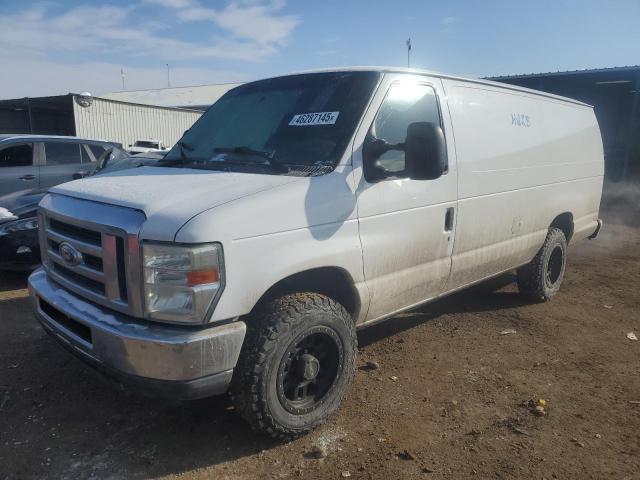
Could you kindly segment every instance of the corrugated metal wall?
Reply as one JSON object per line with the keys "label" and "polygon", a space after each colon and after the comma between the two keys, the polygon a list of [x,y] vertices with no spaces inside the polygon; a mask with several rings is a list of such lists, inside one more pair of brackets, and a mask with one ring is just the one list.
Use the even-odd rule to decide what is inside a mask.
{"label": "corrugated metal wall", "polygon": [[160,139],[171,148],[188,128],[201,116],[202,112],[189,110],[163,107],[157,107],[119,102],[94,97],[90,107],[81,107],[74,96],[73,104],[76,130],[76,136],[107,140],[121,143],[125,148],[139,139]]}

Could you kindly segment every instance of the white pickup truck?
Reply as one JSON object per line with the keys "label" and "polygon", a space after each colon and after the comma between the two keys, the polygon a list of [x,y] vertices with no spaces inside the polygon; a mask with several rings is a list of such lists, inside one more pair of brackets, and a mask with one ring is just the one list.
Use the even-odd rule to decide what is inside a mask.
{"label": "white pickup truck", "polygon": [[413,70],[353,68],[288,75],[247,83],[228,92],[201,117],[158,165],[93,177],[55,187],[40,203],[39,215],[43,268],[30,275],[29,285],[37,317],[45,329],[77,356],[120,382],[163,395],[198,398],[230,391],[239,413],[258,430],[283,440],[310,431],[338,407],[353,378],[357,347],[356,329],[516,268],[520,291],[535,301],[547,301],[557,293],[563,279],[568,244],[596,236],[602,225],[598,215],[603,181],[603,150],[593,108],[578,101],[497,83]]}
{"label": "white pickup truck", "polygon": [[129,153],[134,154],[154,152],[159,152],[163,153],[167,150],[167,146],[160,140],[150,139],[144,140],[136,140],[133,145],[129,145],[128,148]]}

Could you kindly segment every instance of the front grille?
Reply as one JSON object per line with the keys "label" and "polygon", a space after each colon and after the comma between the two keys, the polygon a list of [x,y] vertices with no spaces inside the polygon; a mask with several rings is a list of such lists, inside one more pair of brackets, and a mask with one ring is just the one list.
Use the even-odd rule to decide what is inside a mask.
{"label": "front grille", "polygon": [[106,292],[104,283],[84,276],[57,263],[53,263],[53,268],[54,272],[62,277],[66,278],[69,281],[84,288],[92,291],[101,296],[105,296]]}
{"label": "front grille", "polygon": [[125,255],[124,240],[121,238],[116,238],[116,252],[118,279],[119,290],[120,298],[126,302],[128,298],[128,294],[126,284],[126,276]]}
{"label": "front grille", "polygon": [[99,272],[103,272],[103,263],[102,258],[92,255],[88,254],[84,254],[83,256],[84,260],[84,264],[88,267],[93,269]]}
{"label": "front grille", "polygon": [[[83,257],[84,264],[88,267],[98,272],[103,272],[103,262],[101,257],[85,253],[84,252]],[[48,244],[50,249],[55,252],[58,252],[60,247],[60,242],[48,239]],[[117,239],[121,241],[123,239]]]}
{"label": "front grille", "polygon": [[92,245],[101,246],[102,240],[100,232],[90,230],[70,224],[62,222],[53,218],[49,219],[49,228],[51,231],[59,233],[69,238],[92,244]]}
{"label": "front grille", "polygon": [[40,202],[38,212],[40,241],[43,265],[48,275],[65,289],[91,302],[140,319],[144,315],[140,253],[138,236],[146,217],[142,211],[124,207],[86,200],[64,195],[49,193]]}
{"label": "front grille", "polygon": [[[140,291],[139,256],[137,234],[144,218],[141,212],[128,209],[69,198],[64,199],[49,194],[46,198],[53,208],[49,209],[42,204],[39,212],[40,234],[44,266],[50,276],[67,289],[91,301],[132,316],[142,316],[140,295],[132,295],[130,290]],[[109,221],[109,225],[96,224],[94,219]]]}

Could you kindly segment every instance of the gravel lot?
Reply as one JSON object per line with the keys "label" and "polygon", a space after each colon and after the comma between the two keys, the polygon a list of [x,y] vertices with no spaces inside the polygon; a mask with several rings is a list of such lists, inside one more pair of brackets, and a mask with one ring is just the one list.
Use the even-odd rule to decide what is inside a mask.
{"label": "gravel lot", "polygon": [[[228,479],[261,478],[425,478],[640,479],[640,342],[627,339],[629,331],[640,337],[640,219],[638,203],[617,198],[603,214],[607,227],[597,240],[571,247],[565,283],[555,300],[546,304],[529,304],[520,299],[510,275],[360,332],[359,366],[375,360],[379,369],[360,368],[343,408],[325,425],[307,437],[282,445],[254,435],[235,413],[225,397],[179,405],[173,405],[117,391],[46,336],[31,315],[24,275],[0,273],[0,478],[205,478]],[[526,402],[546,399],[548,415],[533,415]],[[326,458],[314,459],[310,453],[314,445],[326,449]]]}

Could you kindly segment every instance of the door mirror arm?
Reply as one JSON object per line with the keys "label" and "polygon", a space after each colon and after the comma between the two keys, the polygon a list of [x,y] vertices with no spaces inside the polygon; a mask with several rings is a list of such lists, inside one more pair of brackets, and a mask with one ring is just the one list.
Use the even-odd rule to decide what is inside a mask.
{"label": "door mirror arm", "polygon": [[363,162],[365,166],[366,177],[367,181],[379,181],[391,177],[398,178],[398,172],[390,172],[380,165],[379,158],[385,153],[392,150],[399,151],[404,151],[405,147],[405,143],[392,144],[383,139],[378,138],[370,133],[367,137],[363,145]]}

